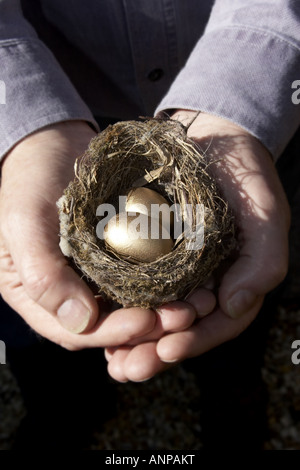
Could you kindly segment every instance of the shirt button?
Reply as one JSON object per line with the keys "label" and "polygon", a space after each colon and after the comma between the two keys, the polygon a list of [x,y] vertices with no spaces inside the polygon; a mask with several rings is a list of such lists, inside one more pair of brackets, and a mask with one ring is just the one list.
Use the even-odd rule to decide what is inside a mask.
{"label": "shirt button", "polygon": [[159,68],[155,68],[157,69],[153,69],[148,75],[148,79],[153,82],[156,81],[160,80],[164,74],[163,70]]}

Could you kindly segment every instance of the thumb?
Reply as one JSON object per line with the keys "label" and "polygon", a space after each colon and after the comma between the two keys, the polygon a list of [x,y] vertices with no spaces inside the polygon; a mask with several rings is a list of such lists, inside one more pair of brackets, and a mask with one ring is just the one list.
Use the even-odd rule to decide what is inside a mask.
{"label": "thumb", "polygon": [[[55,316],[62,326],[73,333],[79,333],[90,330],[95,324],[98,318],[98,306],[93,294],[86,284],[68,264],[66,259],[60,251],[58,235],[59,231],[57,218],[49,216],[54,207],[50,207],[46,217],[40,217],[32,210],[27,216],[23,214],[22,225],[17,222],[21,218],[15,217],[12,224],[9,223],[11,238],[5,237],[7,245],[22,284],[28,296],[35,302],[51,314]],[[16,228],[22,227],[21,231]]]}
{"label": "thumb", "polygon": [[235,263],[228,269],[221,282],[219,289],[219,303],[223,311],[230,316],[236,318],[256,307],[258,313],[264,295],[278,285],[283,279],[287,273],[288,250],[289,207],[275,167],[269,153],[261,143],[243,129],[233,123],[219,117],[202,113],[196,117],[194,111],[178,110],[171,118],[178,118],[183,124],[188,125],[188,136],[195,140],[210,161],[210,168],[222,191],[222,195],[228,202],[234,214],[239,232],[240,253]]}
{"label": "thumb", "polygon": [[219,289],[219,303],[222,310],[232,318],[238,318],[240,317],[256,306],[258,311],[260,309],[264,296],[281,282],[287,273],[288,245],[287,229],[273,225],[270,221],[267,223],[255,224],[256,230],[248,230],[244,237],[243,244],[238,258],[235,263],[231,266],[224,276]]}
{"label": "thumb", "polygon": [[89,141],[96,134],[86,123],[79,121],[69,121],[55,124],[42,129],[27,137],[13,148],[7,156],[2,166],[0,209],[1,233],[5,247],[13,262],[13,269],[20,284],[12,287],[22,287],[29,298],[56,317],[63,327],[74,333],[79,333],[90,330],[96,323],[98,316],[97,302],[89,288],[68,264],[59,247],[59,227],[57,209],[55,203],[68,183],[73,177],[74,156],[82,154]]}
{"label": "thumb", "polygon": [[65,328],[71,332],[76,333],[80,333],[90,330],[95,324],[98,318],[98,308],[96,300],[90,290],[85,283],[67,263],[60,251],[58,247],[49,245],[49,241],[45,240],[36,245],[26,252],[19,262],[19,274],[25,290],[31,299],[57,318],[58,322]]}

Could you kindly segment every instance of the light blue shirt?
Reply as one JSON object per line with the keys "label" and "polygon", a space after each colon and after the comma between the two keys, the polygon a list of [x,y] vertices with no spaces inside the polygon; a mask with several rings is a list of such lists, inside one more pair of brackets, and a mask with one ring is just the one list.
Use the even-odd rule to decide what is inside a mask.
{"label": "light blue shirt", "polygon": [[[64,120],[85,119],[98,129],[94,116],[121,119],[135,119],[139,116],[150,116],[156,113],[181,108],[205,111],[231,120],[247,130],[264,144],[275,158],[279,156],[299,126],[300,120],[300,106],[292,102],[293,82],[300,79],[300,0],[294,0],[132,0],[0,0],[0,82],[5,85],[5,104],[0,102],[0,152],[2,156],[21,139],[43,126]],[[24,19],[20,2],[29,21]]]}

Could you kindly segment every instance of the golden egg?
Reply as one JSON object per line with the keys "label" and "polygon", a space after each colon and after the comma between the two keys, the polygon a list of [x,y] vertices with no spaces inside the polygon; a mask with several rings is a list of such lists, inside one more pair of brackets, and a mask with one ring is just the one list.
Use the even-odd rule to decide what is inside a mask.
{"label": "golden egg", "polygon": [[174,212],[169,210],[170,206],[167,200],[160,194],[155,191],[148,188],[141,187],[139,188],[135,188],[129,191],[127,198],[125,209],[127,212],[131,212],[140,213],[147,215],[152,218],[158,218],[161,224],[169,231],[171,231],[174,223]]}
{"label": "golden egg", "polygon": [[106,245],[112,249],[116,253],[129,261],[149,263],[169,253],[172,249],[174,244],[169,232],[160,223],[158,219],[151,218],[144,214],[138,214],[134,216],[129,215],[125,212],[112,217],[104,229],[104,236]]}

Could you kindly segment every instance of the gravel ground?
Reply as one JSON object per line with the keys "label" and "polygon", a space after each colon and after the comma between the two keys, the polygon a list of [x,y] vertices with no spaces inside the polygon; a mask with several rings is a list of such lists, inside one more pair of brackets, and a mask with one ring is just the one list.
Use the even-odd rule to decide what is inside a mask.
{"label": "gravel ground", "polygon": [[[189,449],[197,450],[202,448],[201,427],[201,415],[197,407],[201,391],[196,384],[193,374],[178,366],[148,382],[137,384],[118,385],[120,396],[117,415],[106,423],[102,432],[95,433],[89,448],[123,450],[150,449],[164,450]],[[291,360],[292,353],[291,344],[296,339],[300,339],[299,311],[279,308],[275,322],[269,333],[264,366],[262,372],[269,395],[267,413],[270,435],[265,444],[265,450],[295,449],[300,450],[300,365],[293,364]],[[15,433],[21,420],[26,414],[18,387],[11,373],[8,365],[0,365],[0,450],[11,449]]]}
{"label": "gravel ground", "polygon": [[13,443],[14,434],[22,419],[26,413],[20,393],[19,389],[8,365],[1,364],[0,367],[0,450],[10,450]]}
{"label": "gravel ground", "polygon": [[288,310],[280,307],[278,310],[276,326],[273,327],[270,332],[265,357],[265,364],[262,372],[264,380],[267,385],[269,393],[269,402],[267,412],[270,434],[270,440],[264,444],[266,449],[289,449],[300,450],[300,365],[293,364],[291,359],[292,353],[296,351],[291,348],[293,341],[300,338],[300,333],[299,310]]}

